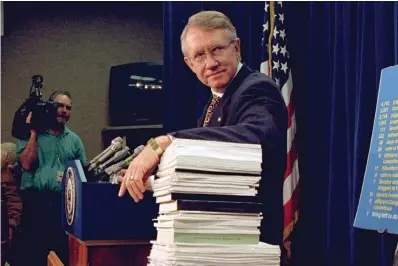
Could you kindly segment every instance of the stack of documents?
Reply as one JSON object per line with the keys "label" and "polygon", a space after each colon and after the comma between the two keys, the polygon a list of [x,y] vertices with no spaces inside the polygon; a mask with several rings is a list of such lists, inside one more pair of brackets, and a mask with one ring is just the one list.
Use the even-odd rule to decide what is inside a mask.
{"label": "stack of documents", "polygon": [[264,265],[269,266],[280,266],[280,248],[261,242],[255,245],[230,245],[208,244],[171,243],[163,243],[156,241],[152,241],[152,249],[149,258],[149,266],[165,265],[186,266],[218,266],[222,265],[241,266],[243,265],[254,266]]}
{"label": "stack of documents", "polygon": [[262,154],[260,145],[248,144],[242,144],[199,140],[183,139],[176,139],[166,150],[162,157],[153,187],[155,197],[159,197],[173,193],[204,194],[255,196],[261,177],[261,168]]}
{"label": "stack of documents", "polygon": [[258,244],[260,232],[259,229],[262,218],[260,214],[233,213],[221,212],[189,211],[175,211],[159,215],[154,224],[158,231],[157,240],[161,242],[170,243],[178,242],[183,243],[202,243],[229,244]]}
{"label": "stack of documents", "polygon": [[269,266],[280,264],[280,247],[260,242],[260,227],[262,219],[262,206],[256,196],[261,176],[262,151],[260,145],[231,143],[199,140],[175,139],[163,154],[153,187],[154,195],[159,206],[159,215],[154,223],[158,233],[156,241],[152,242],[153,246],[149,258],[149,265],[262,265]]}

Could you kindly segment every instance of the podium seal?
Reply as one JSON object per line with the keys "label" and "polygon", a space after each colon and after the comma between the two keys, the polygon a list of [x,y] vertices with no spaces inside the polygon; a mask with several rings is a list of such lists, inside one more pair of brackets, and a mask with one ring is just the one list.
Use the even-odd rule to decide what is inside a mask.
{"label": "podium seal", "polygon": [[66,212],[65,212],[68,225],[72,225],[74,221],[75,212],[76,206],[76,184],[74,171],[72,167],[69,167],[67,170],[65,184],[65,196]]}

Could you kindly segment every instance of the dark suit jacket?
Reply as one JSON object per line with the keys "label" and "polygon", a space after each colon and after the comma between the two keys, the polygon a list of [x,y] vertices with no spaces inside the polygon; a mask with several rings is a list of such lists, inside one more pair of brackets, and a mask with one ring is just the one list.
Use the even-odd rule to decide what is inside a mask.
{"label": "dark suit jacket", "polygon": [[182,130],[170,134],[178,138],[201,139],[231,142],[261,144],[263,154],[262,177],[258,194],[264,205],[263,212],[263,219],[261,229],[261,241],[273,244],[281,244],[283,236],[283,181],[286,164],[287,142],[287,110],[281,94],[275,83],[268,77],[243,65],[239,72],[228,87],[214,111],[208,127],[204,128],[202,126],[208,103],[202,115],[198,121],[198,128]]}

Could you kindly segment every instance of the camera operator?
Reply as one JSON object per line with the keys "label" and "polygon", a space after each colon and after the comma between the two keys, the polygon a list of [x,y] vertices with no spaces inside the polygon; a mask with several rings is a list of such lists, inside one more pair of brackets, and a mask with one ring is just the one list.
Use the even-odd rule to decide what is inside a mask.
{"label": "camera operator", "polygon": [[[55,101],[54,111],[40,126],[36,123],[30,124],[31,120],[35,118],[35,112],[30,112],[26,119],[26,123],[30,125],[30,136],[25,139],[17,139],[17,156],[24,170],[21,182],[21,193],[24,206],[22,217],[22,228],[24,236],[24,248],[22,256],[25,260],[24,265],[47,265],[47,256],[50,250],[54,250],[63,263],[68,266],[68,242],[61,223],[61,184],[64,168],[64,164],[68,161],[77,159],[81,161],[83,165],[87,165],[87,160],[84,147],[80,137],[66,126],[71,114],[72,105],[70,92],[65,91],[56,91],[51,94],[49,102]],[[43,128],[43,123],[46,125],[44,130],[38,128]]]}

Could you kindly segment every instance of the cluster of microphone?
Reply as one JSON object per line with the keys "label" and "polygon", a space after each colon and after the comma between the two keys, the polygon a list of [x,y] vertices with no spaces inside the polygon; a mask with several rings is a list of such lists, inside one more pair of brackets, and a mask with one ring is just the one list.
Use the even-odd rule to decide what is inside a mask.
{"label": "cluster of microphone", "polygon": [[90,178],[88,179],[99,181],[108,181],[112,183],[117,183],[117,175],[119,171],[129,166],[132,160],[144,149],[144,145],[141,145],[132,151],[125,144],[121,137],[117,137],[112,140],[111,144],[104,150],[90,161],[87,167],[87,174]]}

